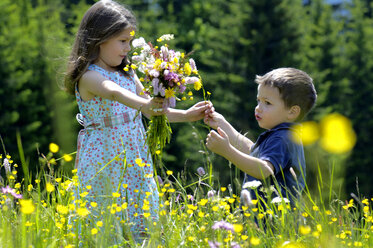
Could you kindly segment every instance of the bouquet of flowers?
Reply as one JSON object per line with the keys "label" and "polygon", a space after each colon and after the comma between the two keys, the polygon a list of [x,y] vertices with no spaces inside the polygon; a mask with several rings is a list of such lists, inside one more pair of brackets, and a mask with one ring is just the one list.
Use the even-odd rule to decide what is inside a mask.
{"label": "bouquet of flowers", "polygon": [[[136,69],[144,86],[144,93],[152,97],[164,97],[163,108],[171,107],[175,107],[177,101],[181,101],[189,99],[193,100],[193,96],[192,89],[199,91],[202,87],[201,79],[194,60],[184,53],[170,49],[166,43],[160,47],[154,46],[149,42],[145,42],[144,38],[141,37],[132,41],[133,53],[131,58],[132,68]],[[150,121],[147,131],[147,141],[151,153],[159,155],[163,149],[166,143],[169,143],[172,131],[166,115],[153,116]],[[159,43],[173,39],[175,35],[167,34],[157,39]]]}

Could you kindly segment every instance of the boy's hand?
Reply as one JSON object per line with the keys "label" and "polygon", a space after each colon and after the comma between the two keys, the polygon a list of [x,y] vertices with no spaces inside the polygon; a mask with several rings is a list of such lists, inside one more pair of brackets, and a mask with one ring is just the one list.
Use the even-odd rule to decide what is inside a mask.
{"label": "boy's hand", "polygon": [[209,113],[213,107],[211,102],[203,101],[197,103],[188,109],[186,111],[187,120],[191,122],[201,120],[206,114],[206,112]]}
{"label": "boy's hand", "polygon": [[216,129],[221,126],[222,126],[222,123],[225,122],[225,118],[220,114],[212,110],[212,111],[206,114],[205,115],[204,120],[205,124],[206,124],[211,127],[211,128]]}
{"label": "boy's hand", "polygon": [[222,156],[228,151],[230,146],[229,139],[227,135],[222,129],[218,127],[217,130],[219,132],[217,132],[213,130],[209,133],[206,140],[206,144],[207,148],[213,152]]}

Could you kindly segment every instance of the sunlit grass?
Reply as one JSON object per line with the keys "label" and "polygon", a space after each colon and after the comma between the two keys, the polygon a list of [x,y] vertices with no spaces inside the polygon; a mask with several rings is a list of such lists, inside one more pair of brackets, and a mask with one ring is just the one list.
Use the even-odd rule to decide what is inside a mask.
{"label": "sunlit grass", "polygon": [[[158,221],[151,220],[147,203],[143,204],[144,216],[148,221],[148,235],[144,243],[136,243],[129,232],[131,221],[118,217],[128,209],[128,204],[117,205],[115,199],[120,197],[116,191],[107,196],[113,202],[104,207],[93,201],[88,204],[84,199],[89,196],[90,185],[83,189],[78,196],[74,194],[73,188],[79,186],[75,169],[71,173],[63,174],[62,170],[52,170],[59,165],[71,161],[70,155],[63,154],[61,158],[53,158],[59,150],[58,144],[51,144],[49,153],[41,158],[43,168],[49,167],[47,174],[43,169],[35,175],[30,175],[27,181],[17,177],[19,168],[10,155],[1,155],[0,159],[3,176],[0,187],[0,247],[155,247],[318,247],[373,247],[373,234],[372,199],[361,198],[345,199],[331,199],[327,202],[312,195],[306,189],[303,197],[292,206],[283,198],[269,199],[264,203],[259,200],[251,200],[246,196],[234,191],[230,185],[219,185],[211,179],[210,168],[200,168],[194,173],[195,177],[186,179],[180,176],[180,172],[164,170],[159,181],[159,194],[161,201]],[[259,185],[251,184],[246,186],[255,188]],[[139,166],[143,166],[142,161],[135,161]],[[323,186],[319,190],[330,190]],[[266,192],[271,189],[263,188]]]}

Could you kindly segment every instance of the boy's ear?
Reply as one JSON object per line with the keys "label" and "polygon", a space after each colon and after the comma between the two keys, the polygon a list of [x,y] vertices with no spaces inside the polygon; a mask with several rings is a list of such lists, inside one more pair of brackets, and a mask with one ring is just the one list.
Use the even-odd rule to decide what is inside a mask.
{"label": "boy's ear", "polygon": [[288,116],[289,119],[292,120],[292,121],[297,119],[300,114],[301,110],[300,106],[296,105],[295,105],[291,107],[288,113],[289,113]]}

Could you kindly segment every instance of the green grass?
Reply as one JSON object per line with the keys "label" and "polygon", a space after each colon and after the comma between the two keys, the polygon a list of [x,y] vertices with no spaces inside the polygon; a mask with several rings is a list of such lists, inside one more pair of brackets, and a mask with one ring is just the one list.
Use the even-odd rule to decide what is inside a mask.
{"label": "green grass", "polygon": [[[161,206],[157,223],[149,219],[148,234],[144,243],[136,243],[129,232],[129,220],[121,220],[117,218],[118,214],[127,210],[125,205],[110,204],[102,209],[98,210],[100,206],[90,205],[87,208],[84,202],[85,194],[81,195],[82,201],[74,204],[74,194],[72,188],[78,186],[77,179],[74,172],[68,173],[53,169],[64,163],[64,159],[54,159],[51,152],[46,156],[41,158],[42,164],[40,171],[36,175],[26,174],[27,178],[17,178],[18,170],[25,170],[24,160],[20,163],[24,166],[20,168],[7,155],[1,155],[1,171],[5,171],[5,160],[10,161],[10,169],[1,182],[1,188],[8,186],[15,192],[3,194],[0,190],[0,247],[136,247],[293,247],[373,247],[371,199],[334,199],[331,190],[322,180],[321,173],[317,179],[319,194],[311,195],[307,187],[302,198],[292,207],[283,201],[279,203],[266,202],[267,206],[266,211],[255,201],[246,206],[240,207],[241,202],[240,191],[234,193],[230,185],[217,186],[218,182],[212,179],[211,164],[206,165],[207,174],[199,176],[196,172],[194,178],[180,177],[181,173],[160,170],[164,182],[160,187]],[[317,198],[325,193],[330,196],[328,200]],[[15,193],[21,194],[23,198],[17,200]],[[99,212],[99,217],[93,217],[93,213]],[[114,201],[116,195],[107,197]],[[332,185],[332,180],[327,184]]]}

